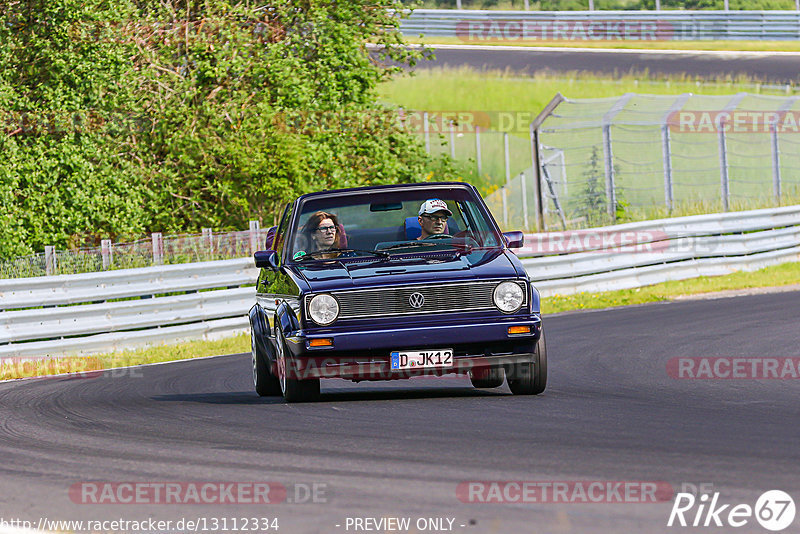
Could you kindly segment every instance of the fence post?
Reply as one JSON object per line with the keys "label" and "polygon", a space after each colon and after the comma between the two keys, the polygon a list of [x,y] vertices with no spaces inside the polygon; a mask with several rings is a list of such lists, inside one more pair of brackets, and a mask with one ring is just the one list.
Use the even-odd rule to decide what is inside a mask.
{"label": "fence post", "polygon": [[773,192],[776,205],[780,206],[781,202],[781,185],[780,162],[780,157],[777,127],[777,118],[770,125],[772,161],[773,187]]}
{"label": "fence post", "polygon": [[523,223],[525,231],[529,231],[529,226],[528,207],[527,198],[526,175],[524,171],[520,173],[521,187],[522,200],[523,214]]}
{"label": "fence post", "polygon": [[162,234],[159,232],[155,232],[151,234],[152,243],[153,259],[153,264],[158,265],[163,264],[163,257],[164,253],[163,244]]}
{"label": "fence post", "polygon": [[260,243],[259,242],[259,221],[255,220],[251,220],[249,223],[249,231],[251,254],[252,254],[259,250]]}
{"label": "fence post", "polygon": [[664,172],[665,203],[668,210],[672,210],[674,206],[674,196],[673,173],[671,154],[671,145],[670,126],[674,121],[674,117],[683,107],[691,95],[686,92],[677,97],[662,117],[662,157]]}
{"label": "fence post", "polygon": [[426,151],[429,155],[431,152],[430,141],[429,122],[429,116],[427,111],[423,113],[423,122],[424,136]]}
{"label": "fence post", "polygon": [[213,243],[213,230],[210,228],[202,228],[201,233],[202,231],[202,239],[209,253],[209,254],[213,254],[214,250]]}
{"label": "fence post", "polygon": [[110,239],[101,239],[101,246],[102,264],[104,270],[109,269],[113,261],[113,254],[112,243]]}
{"label": "fence post", "polygon": [[509,134],[505,132],[503,133],[504,149],[505,179],[505,184],[503,187],[503,192],[502,197],[503,201],[504,223],[507,228],[508,222],[508,213],[507,190],[510,186],[510,167],[509,144]]}
{"label": "fence post", "polygon": [[624,109],[628,102],[634,95],[634,93],[627,93],[619,98],[607,113],[603,117],[602,122],[604,161],[606,188],[606,197],[608,201],[607,210],[612,222],[615,222],[616,212],[616,196],[615,173],[613,163],[613,156],[611,140],[610,127],[615,116]]}
{"label": "fence post", "polygon": [[55,246],[45,246],[45,265],[46,275],[54,275],[56,271],[57,265],[55,250]]}
{"label": "fence post", "polygon": [[476,158],[478,175],[482,177],[482,163],[481,154],[480,131],[480,127],[476,125],[475,129],[476,149]]}
{"label": "fence post", "polygon": [[670,142],[669,125],[665,123],[662,127],[662,150],[664,181],[664,191],[666,208],[671,211],[673,207],[673,193],[672,172],[671,149]]}
{"label": "fence post", "polygon": [[721,189],[721,198],[724,211],[729,211],[729,184],[728,165],[726,141],[725,129],[724,126],[726,121],[724,119],[719,121],[719,157],[720,167]]}
{"label": "fence post", "polygon": [[531,148],[531,156],[535,191],[536,203],[537,227],[539,231],[546,231],[546,224],[545,211],[547,206],[544,200],[543,186],[545,177],[544,176],[545,170],[542,165],[540,149],[540,135],[539,128],[564,99],[563,95],[559,92],[553,98],[529,125]]}
{"label": "fence post", "polygon": [[605,176],[605,189],[607,201],[607,211],[612,220],[615,220],[616,209],[615,178],[613,164],[613,157],[611,141],[610,128],[610,124],[605,124],[602,129],[603,133],[604,166]]}
{"label": "fence post", "polygon": [[[717,121],[716,126],[719,131],[719,150],[722,204],[725,212],[729,211],[730,190],[729,173],[729,167],[727,155],[727,151],[726,134],[725,130],[727,121],[721,113],[721,120]],[[730,117],[732,113],[747,94],[743,92],[734,96],[724,107],[722,111]]]}
{"label": "fence post", "polygon": [[450,120],[450,145],[451,159],[455,159],[456,155],[455,154],[455,131],[454,122]]}

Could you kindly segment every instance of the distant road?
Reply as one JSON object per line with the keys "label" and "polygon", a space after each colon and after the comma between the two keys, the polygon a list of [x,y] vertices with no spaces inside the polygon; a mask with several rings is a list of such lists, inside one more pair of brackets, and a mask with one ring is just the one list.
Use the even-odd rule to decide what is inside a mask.
{"label": "distant road", "polygon": [[418,64],[417,68],[454,67],[467,65],[477,69],[489,70],[496,69],[501,70],[510,69],[517,72],[531,74],[542,71],[559,72],[580,71],[607,74],[619,73],[684,74],[693,77],[712,79],[745,75],[765,82],[783,84],[800,81],[800,53],[671,51],[629,50],[600,51],[589,49],[502,47],[467,47],[447,45],[432,45],[437,59]]}

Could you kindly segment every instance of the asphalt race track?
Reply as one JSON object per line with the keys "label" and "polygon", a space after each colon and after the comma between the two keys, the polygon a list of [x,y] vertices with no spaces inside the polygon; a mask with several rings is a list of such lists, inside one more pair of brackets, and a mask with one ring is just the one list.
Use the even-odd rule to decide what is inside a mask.
{"label": "asphalt race track", "polygon": [[[397,517],[454,519],[451,531],[469,533],[660,532],[709,531],[665,526],[673,503],[672,495],[657,503],[465,503],[458,484],[471,481],[663,481],[677,493],[686,483],[720,492],[720,502],[752,505],[765,490],[778,489],[800,498],[800,380],[677,380],[667,374],[667,362],[674,357],[800,357],[800,292],[710,300],[691,301],[546,317],[550,373],[549,389],[539,397],[512,397],[506,388],[475,390],[463,379],[420,379],[410,382],[354,384],[342,381],[324,382],[322,402],[289,406],[277,398],[261,399],[252,391],[249,356],[236,355],[110,372],[95,378],[37,379],[0,384],[0,516],[38,522],[40,517],[62,520],[219,518],[278,517],[280,533],[355,532],[346,526],[347,517]],[[287,487],[291,504],[86,504],[70,498],[69,487],[85,481],[122,482],[275,482]],[[753,520],[736,532],[766,532]],[[306,490],[318,483],[317,502],[311,503]]]}
{"label": "asphalt race track", "polygon": [[697,77],[710,80],[746,75],[751,78],[777,84],[798,83],[800,79],[800,53],[784,53],[710,52],[688,51],[676,53],[651,51],[617,50],[611,52],[567,49],[553,50],[517,48],[513,49],[492,47],[468,49],[432,45],[436,59],[419,63],[417,69],[468,66],[481,70],[509,70],[526,74],[533,74],[541,71],[561,73],[574,71],[611,75],[616,74],[685,75],[690,78]]}

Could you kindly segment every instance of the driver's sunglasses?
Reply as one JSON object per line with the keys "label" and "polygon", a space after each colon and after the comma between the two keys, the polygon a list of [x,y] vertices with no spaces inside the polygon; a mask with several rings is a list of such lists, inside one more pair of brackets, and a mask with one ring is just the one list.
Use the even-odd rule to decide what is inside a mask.
{"label": "driver's sunglasses", "polygon": [[448,218],[448,216],[437,216],[425,214],[421,216],[433,221],[446,222]]}
{"label": "driver's sunglasses", "polygon": [[316,231],[322,233],[335,232],[336,228],[335,226],[325,226],[323,227],[321,226],[316,229]]}

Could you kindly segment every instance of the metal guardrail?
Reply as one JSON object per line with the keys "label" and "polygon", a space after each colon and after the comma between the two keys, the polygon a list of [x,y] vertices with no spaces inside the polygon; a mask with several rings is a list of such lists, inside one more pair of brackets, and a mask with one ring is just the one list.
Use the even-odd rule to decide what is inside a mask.
{"label": "metal guardrail", "polygon": [[150,344],[220,336],[246,330],[249,324],[247,313],[253,302],[254,284],[258,274],[251,257],[228,260],[160,266],[97,273],[0,280],[0,357],[28,357],[77,353],[107,352]]}
{"label": "metal guardrail", "polygon": [[528,258],[523,259],[526,270],[543,296],[633,288],[672,280],[727,274],[739,270],[754,270],[772,264],[800,260],[800,205],[782,208],[685,217],[625,224],[585,230],[526,235],[526,246],[517,253]]}
{"label": "metal guardrail", "polygon": [[[258,272],[250,258],[201,263],[161,266],[97,273],[0,280],[0,357],[32,357],[78,353],[105,352],[150,344],[219,336],[248,329],[247,313],[253,301],[253,288]],[[517,252],[542,296],[631,288],[672,280],[725,274],[738,270],[751,270],[778,263],[800,260],[800,205],[782,208],[733,213],[695,216],[633,223],[576,231],[526,235],[526,246]]]}
{"label": "metal guardrail", "polygon": [[408,18],[401,20],[400,31],[409,37],[418,35],[456,37],[466,44],[480,44],[488,41],[513,43],[518,41],[555,40],[583,41],[614,40],[788,40],[800,38],[800,13],[796,11],[566,11],[555,12],[533,11],[455,10],[417,9]]}

